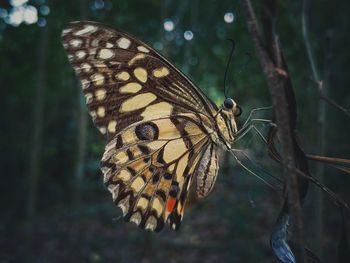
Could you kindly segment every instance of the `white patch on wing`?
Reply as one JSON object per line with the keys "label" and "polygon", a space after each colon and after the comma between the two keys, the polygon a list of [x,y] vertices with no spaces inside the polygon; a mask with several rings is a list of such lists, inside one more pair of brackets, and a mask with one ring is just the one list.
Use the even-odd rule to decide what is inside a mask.
{"label": "white patch on wing", "polygon": [[75,32],[74,35],[84,35],[86,34],[95,32],[98,29],[94,26],[90,25],[85,25],[85,27],[84,28],[80,30]]}
{"label": "white patch on wing", "polygon": [[117,42],[118,46],[123,49],[125,49],[129,48],[129,47],[131,43],[132,42],[128,39],[124,37],[120,38]]}
{"label": "white patch on wing", "polygon": [[114,52],[112,50],[108,49],[101,49],[99,53],[99,58],[104,59],[109,59],[113,57],[114,56]]}

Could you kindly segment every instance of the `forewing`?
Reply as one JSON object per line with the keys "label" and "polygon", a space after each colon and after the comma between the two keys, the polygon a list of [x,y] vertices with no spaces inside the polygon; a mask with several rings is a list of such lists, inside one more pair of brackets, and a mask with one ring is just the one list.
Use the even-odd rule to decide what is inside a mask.
{"label": "forewing", "polygon": [[90,114],[95,124],[103,134],[107,134],[109,139],[113,138],[115,134],[132,124],[136,122],[151,118],[169,116],[180,113],[202,113],[212,120],[217,107],[187,78],[150,47],[138,40],[124,33],[94,22],[72,22],[62,33],[63,41],[69,60],[80,79]]}

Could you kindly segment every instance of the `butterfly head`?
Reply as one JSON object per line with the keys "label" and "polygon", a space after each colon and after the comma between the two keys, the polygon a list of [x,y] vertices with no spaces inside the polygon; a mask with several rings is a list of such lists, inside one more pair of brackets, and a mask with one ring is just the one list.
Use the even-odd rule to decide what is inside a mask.
{"label": "butterfly head", "polygon": [[242,110],[234,100],[230,98],[226,98],[220,108],[216,117],[216,120],[218,128],[218,133],[220,134],[219,138],[221,138],[219,142],[222,145],[229,150],[231,149],[231,146],[234,140],[234,136],[237,131],[237,126],[235,118],[236,119],[241,114]]}

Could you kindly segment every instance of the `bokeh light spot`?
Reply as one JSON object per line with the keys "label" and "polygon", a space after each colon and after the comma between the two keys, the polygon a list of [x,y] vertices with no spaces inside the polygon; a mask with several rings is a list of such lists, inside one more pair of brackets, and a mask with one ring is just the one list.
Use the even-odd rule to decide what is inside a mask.
{"label": "bokeh light spot", "polygon": [[26,6],[24,11],[23,18],[24,22],[28,24],[32,24],[37,22],[38,20],[38,13],[37,9],[33,6],[27,5],[29,6]]}
{"label": "bokeh light spot", "polygon": [[46,5],[44,5],[39,8],[41,9],[39,9],[41,14],[44,15],[48,15],[50,12],[50,8]]}
{"label": "bokeh light spot", "polygon": [[164,24],[163,23],[164,30],[168,31],[169,32],[174,30],[175,26],[174,22],[170,19],[165,19]]}
{"label": "bokeh light spot", "polygon": [[193,39],[194,35],[192,31],[188,30],[184,32],[184,38],[189,41]]}
{"label": "bokeh light spot", "polygon": [[105,5],[104,1],[102,0],[95,0],[94,4],[94,8],[97,10],[103,9]]}
{"label": "bokeh light spot", "polygon": [[39,18],[37,23],[39,27],[45,27],[47,23],[46,19],[44,18]]}
{"label": "bokeh light spot", "polygon": [[153,45],[154,48],[159,51],[163,50],[163,44],[160,42],[155,42]]}
{"label": "bokeh light spot", "polygon": [[20,6],[21,7],[15,7],[11,9],[9,14],[6,18],[6,23],[7,23],[13,26],[18,26],[23,22],[24,16],[24,7]]}
{"label": "bokeh light spot", "polygon": [[4,19],[5,18],[6,18],[8,13],[6,9],[0,8],[0,18]]}
{"label": "bokeh light spot", "polygon": [[224,21],[227,23],[231,23],[233,22],[235,18],[233,13],[232,12],[229,12],[225,13],[224,17]]}

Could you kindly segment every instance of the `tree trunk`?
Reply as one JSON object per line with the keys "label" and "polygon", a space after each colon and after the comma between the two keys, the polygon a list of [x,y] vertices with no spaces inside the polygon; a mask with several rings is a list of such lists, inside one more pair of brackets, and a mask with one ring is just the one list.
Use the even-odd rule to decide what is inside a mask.
{"label": "tree trunk", "polygon": [[[263,12],[261,21],[264,29],[264,36],[258,28],[257,22],[254,10],[250,0],[243,0],[242,5],[248,29],[255,45],[256,52],[266,78],[274,108],[274,114],[278,128],[278,133],[281,144],[281,160],[283,165],[285,178],[285,202],[280,214],[290,216],[296,246],[294,251],[296,258],[296,262],[306,262],[306,256],[304,248],[303,235],[303,227],[301,215],[301,202],[305,196],[307,191],[307,181],[298,176],[297,171],[300,167],[303,171],[307,169],[307,165],[305,155],[297,143],[295,136],[297,113],[296,103],[293,89],[287,66],[284,60],[282,51],[280,47],[276,30],[276,0],[264,0],[261,8]],[[272,44],[274,53],[270,53],[268,49]]]}
{"label": "tree trunk", "polygon": [[42,162],[43,131],[44,110],[45,100],[45,92],[47,84],[47,61],[51,28],[51,24],[49,21],[46,26],[42,29],[40,43],[39,41],[37,52],[37,79],[35,91],[35,95],[33,104],[34,108],[32,120],[32,126],[33,128],[30,141],[31,143],[29,160],[28,183],[27,209],[27,226],[26,247],[28,250],[28,262],[32,261],[31,245],[33,233],[32,232],[37,210],[38,188],[41,170]]}

